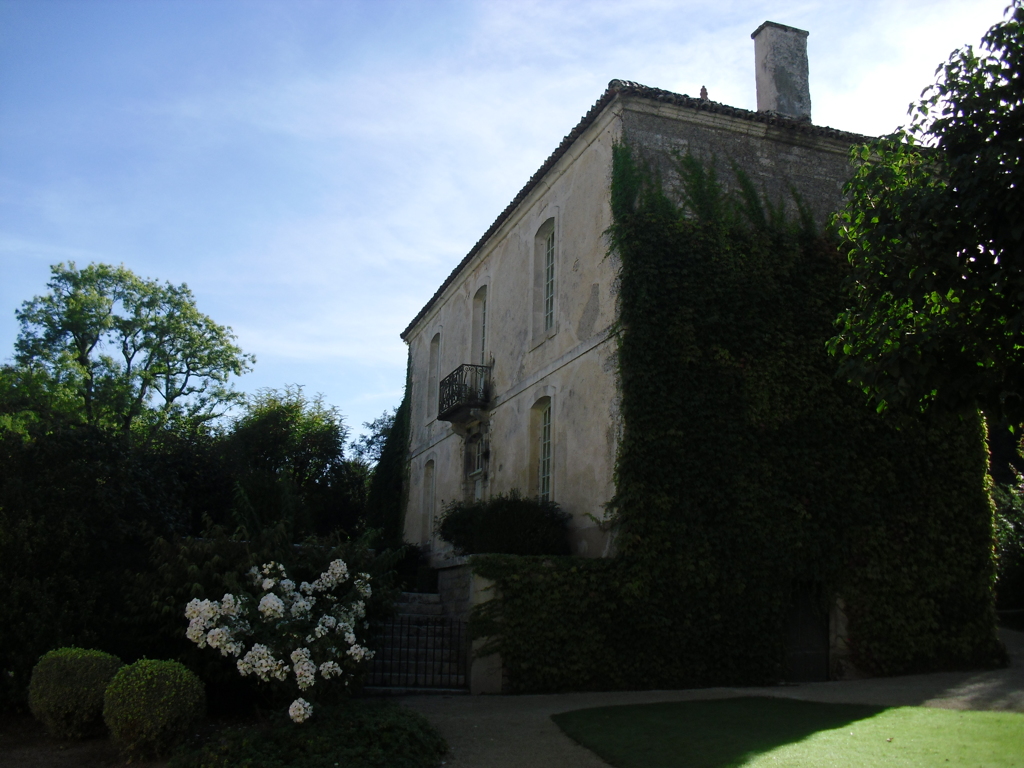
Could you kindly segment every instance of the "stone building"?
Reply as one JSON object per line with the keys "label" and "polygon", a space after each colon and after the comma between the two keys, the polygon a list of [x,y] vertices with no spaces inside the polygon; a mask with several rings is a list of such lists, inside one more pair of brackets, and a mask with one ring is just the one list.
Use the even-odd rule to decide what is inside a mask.
{"label": "stone building", "polygon": [[616,79],[450,274],[401,335],[411,350],[409,489],[405,521],[406,541],[429,545],[438,565],[446,553],[432,531],[445,501],[480,498],[517,488],[526,495],[556,500],[571,516],[573,552],[592,557],[610,555],[613,543],[598,525],[614,492],[614,468],[621,425],[617,402],[615,324],[618,263],[603,234],[612,222],[608,192],[613,144],[626,140],[670,174],[673,153],[689,153],[720,168],[720,178],[729,178],[730,163],[736,163],[771,200],[791,200],[795,190],[821,224],[840,203],[842,187],[849,174],[848,149],[865,138],[811,123],[805,31],[765,21],[754,33],[758,111],[749,111]]}

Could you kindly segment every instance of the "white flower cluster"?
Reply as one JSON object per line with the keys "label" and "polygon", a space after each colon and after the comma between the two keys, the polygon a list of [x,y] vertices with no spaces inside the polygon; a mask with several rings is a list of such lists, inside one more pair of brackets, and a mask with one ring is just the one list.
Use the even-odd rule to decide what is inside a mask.
{"label": "white flower cluster", "polygon": [[220,603],[219,608],[221,615],[231,617],[236,617],[244,614],[244,604],[236,597],[230,593],[226,593]]}
{"label": "white flower cluster", "polygon": [[265,590],[272,589],[275,584],[279,581],[287,578],[284,566],[273,561],[264,565],[260,568],[254,566],[249,570],[248,574],[254,586],[260,586]]}
{"label": "white flower cluster", "polygon": [[278,619],[283,618],[285,611],[285,605],[281,598],[271,592],[267,592],[261,599],[258,606],[258,609],[265,619]]}
{"label": "white flower cluster", "polygon": [[317,670],[317,666],[311,659],[311,655],[308,648],[300,648],[292,652],[291,657],[298,687],[302,690],[306,690],[315,684],[315,674]]}
{"label": "white flower cluster", "polygon": [[300,617],[309,613],[316,601],[314,597],[305,596],[296,593],[290,608],[290,612],[293,617]]}
{"label": "white flower cluster", "polygon": [[343,669],[334,661],[328,661],[321,664],[319,668],[320,674],[324,679],[328,679],[332,677],[339,677],[343,675]]}
{"label": "white flower cluster", "polygon": [[328,635],[332,629],[336,628],[337,620],[334,616],[327,614],[321,616],[316,626],[311,634],[306,637],[306,643],[313,643],[318,639],[322,638]]}
{"label": "white flower cluster", "polygon": [[206,647],[206,631],[215,622],[219,615],[219,606],[215,601],[194,599],[186,605],[185,615],[189,620],[189,626],[186,632],[186,636],[190,641],[194,642],[201,648]]}
{"label": "white flower cluster", "polygon": [[288,665],[283,661],[275,659],[271,651],[267,646],[258,643],[253,645],[252,649],[235,663],[242,677],[254,673],[264,682],[269,681],[271,677],[282,681],[288,678]]}
{"label": "white flower cluster", "polygon": [[223,656],[231,655],[236,657],[240,655],[244,649],[244,643],[235,639],[229,629],[222,627],[216,627],[209,632],[206,638],[207,644],[212,648],[220,650]]}
{"label": "white flower cluster", "polygon": [[[186,636],[200,647],[210,646],[223,654],[237,657],[236,666],[241,676],[255,675],[263,681],[287,681],[293,676],[299,691],[307,691],[315,685],[318,671],[323,681],[341,677],[348,686],[348,676],[360,662],[373,658],[373,652],[359,643],[355,627],[370,628],[366,618],[366,602],[372,595],[369,573],[352,574],[343,560],[336,558],[314,582],[302,582],[297,586],[280,563],[272,562],[250,569],[248,576],[255,595],[225,595],[221,601],[191,600],[185,611],[189,624]],[[299,697],[290,705],[289,714],[296,723],[306,721],[312,714],[312,704]],[[348,598],[340,598],[332,591],[346,583],[351,584]],[[235,638],[259,638],[246,653],[246,643]],[[255,615],[256,629],[247,620]],[[323,611],[313,612],[319,602]],[[306,645],[296,647],[303,637]]]}
{"label": "white flower cluster", "polygon": [[329,564],[328,568],[312,585],[313,590],[319,592],[325,592],[348,580],[349,575],[347,565],[341,559],[336,559]]}
{"label": "white flower cluster", "polygon": [[215,601],[194,599],[186,605],[185,615],[189,620],[189,625],[186,631],[186,637],[201,648],[208,646],[220,650],[223,656],[239,656],[244,649],[244,645],[235,639],[230,629],[222,626],[218,626],[218,621],[222,617],[235,620],[241,629],[247,630],[248,626],[244,621],[244,605],[234,596],[229,593],[219,602]]}
{"label": "white flower cluster", "polygon": [[363,646],[354,643],[347,651],[348,655],[358,662],[365,659],[367,660],[372,659],[374,655],[373,651]]}
{"label": "white flower cluster", "polygon": [[308,719],[312,714],[313,709],[311,704],[306,701],[302,698],[297,698],[289,707],[288,713],[291,719],[297,723],[301,723]]}

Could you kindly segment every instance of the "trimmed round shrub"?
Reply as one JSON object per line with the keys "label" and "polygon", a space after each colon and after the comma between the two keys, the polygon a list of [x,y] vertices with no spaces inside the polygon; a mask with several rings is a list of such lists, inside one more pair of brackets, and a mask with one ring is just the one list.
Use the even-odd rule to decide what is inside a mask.
{"label": "trimmed round shrub", "polygon": [[29,687],[29,705],[32,713],[46,728],[51,735],[58,738],[79,739],[100,734],[104,731],[103,714],[104,693],[109,683],[124,663],[116,657],[102,651],[68,647],[49,651],[41,657],[32,672]]}
{"label": "trimmed round shrub", "polygon": [[104,698],[103,717],[115,741],[126,756],[130,758],[164,755],[183,738],[205,716],[206,702],[205,689],[200,679],[179,662],[143,659],[122,668],[107,687]]}
{"label": "trimmed round shrub", "polygon": [[570,551],[568,536],[569,514],[561,510],[558,503],[523,497],[514,488],[507,495],[499,494],[486,500],[469,503],[455,502],[447,505],[438,527],[438,533],[442,539],[451,543],[459,554],[569,555]]}

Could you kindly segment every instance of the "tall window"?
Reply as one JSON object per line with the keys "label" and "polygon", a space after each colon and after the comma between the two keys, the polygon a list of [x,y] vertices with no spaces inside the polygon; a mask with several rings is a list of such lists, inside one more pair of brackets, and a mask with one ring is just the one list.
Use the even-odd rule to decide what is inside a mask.
{"label": "tall window", "polygon": [[484,439],[480,438],[475,442],[473,463],[474,467],[474,472],[477,473],[484,471],[485,457]]}
{"label": "tall window", "polygon": [[420,541],[424,543],[432,540],[434,531],[435,487],[434,474],[435,462],[431,460],[425,464],[423,478],[422,519],[421,537]]}
{"label": "tall window", "polygon": [[543,501],[551,501],[551,472],[552,468],[551,441],[551,404],[549,399],[542,409],[540,415],[540,423],[538,452],[539,456],[538,473],[538,498]]}
{"label": "tall window", "polygon": [[426,411],[428,421],[437,418],[439,405],[439,395],[438,391],[440,358],[439,354],[440,340],[440,333],[436,333],[430,342],[427,377],[425,413]]}
{"label": "tall window", "polygon": [[473,300],[472,337],[471,362],[481,365],[486,365],[487,315],[487,286],[482,286],[476,293]]}
{"label": "tall window", "polygon": [[488,456],[487,445],[483,431],[468,437],[465,446],[465,462],[467,499],[479,500],[483,498]]}
{"label": "tall window", "polygon": [[544,281],[544,330],[549,332],[554,326],[554,300],[555,292],[554,269],[554,256],[555,234],[553,228],[545,240]]}
{"label": "tall window", "polygon": [[531,493],[541,500],[550,501],[553,497],[553,434],[552,401],[550,397],[539,398],[531,409],[530,418],[530,483]]}
{"label": "tall window", "polygon": [[557,331],[557,278],[558,250],[556,236],[556,221],[553,217],[545,221],[536,232],[534,244],[533,269],[533,294],[532,341],[534,345],[540,344]]}
{"label": "tall window", "polygon": [[480,329],[480,364],[483,365],[486,363],[485,355],[486,357],[486,288],[484,292],[480,305],[481,320]]}

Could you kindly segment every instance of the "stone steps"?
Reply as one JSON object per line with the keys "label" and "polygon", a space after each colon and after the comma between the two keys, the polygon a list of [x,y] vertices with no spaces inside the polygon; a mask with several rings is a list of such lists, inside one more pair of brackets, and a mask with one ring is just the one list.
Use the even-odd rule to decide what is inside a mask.
{"label": "stone steps", "polygon": [[439,594],[419,593],[403,593],[396,605],[396,616],[433,616],[442,617],[444,613]]}

